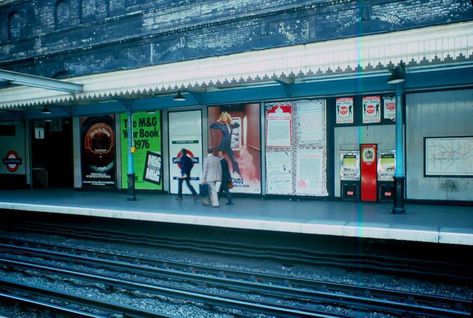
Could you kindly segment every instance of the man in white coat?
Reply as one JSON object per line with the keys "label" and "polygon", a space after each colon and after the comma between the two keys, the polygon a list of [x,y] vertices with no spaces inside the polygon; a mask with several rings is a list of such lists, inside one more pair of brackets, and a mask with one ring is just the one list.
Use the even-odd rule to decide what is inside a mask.
{"label": "man in white coat", "polygon": [[204,161],[204,165],[203,169],[202,182],[208,184],[209,190],[210,199],[212,207],[219,207],[219,202],[217,184],[220,184],[222,177],[222,171],[220,161],[216,155],[218,151],[215,149],[209,149],[209,153],[208,157]]}

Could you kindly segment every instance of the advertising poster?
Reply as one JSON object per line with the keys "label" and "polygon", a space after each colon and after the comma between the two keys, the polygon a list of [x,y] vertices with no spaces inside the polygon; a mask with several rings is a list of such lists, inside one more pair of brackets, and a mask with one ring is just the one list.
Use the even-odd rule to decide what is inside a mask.
{"label": "advertising poster", "polygon": [[[300,100],[289,103],[265,103],[266,143],[266,194],[291,195],[324,196],[328,195],[326,187],[326,101],[322,99],[316,100]],[[285,119],[285,124],[278,126],[279,131],[272,134],[271,127],[278,117]]]}
{"label": "advertising poster", "polygon": [[158,153],[147,151],[146,159],[144,167],[144,171],[143,180],[150,183],[154,184],[158,186],[162,184],[162,156]]}
{"label": "advertising poster", "polygon": [[[133,154],[133,158],[135,177],[135,189],[144,190],[162,190],[161,165],[161,122],[160,113],[148,114],[145,112],[133,113],[132,123],[133,145],[137,151]],[[121,163],[121,188],[125,190],[128,186],[128,179],[127,175],[128,165],[128,153],[129,149],[128,142],[128,114],[120,114],[120,121]],[[159,164],[159,170],[156,170],[158,166]]]}
{"label": "advertising poster", "polygon": [[360,180],[360,151],[340,151],[340,180],[345,181],[356,181]]}
{"label": "advertising poster", "polygon": [[80,117],[81,135],[81,152],[82,174],[82,183],[84,188],[93,187],[100,188],[111,187],[115,187],[116,177],[115,141],[116,137],[114,128],[115,124],[115,120],[114,115],[103,115],[105,116]]}
{"label": "advertising poster", "polygon": [[[169,130],[169,152],[170,158],[169,162],[170,184],[170,192],[174,194],[178,194],[178,181],[180,174],[180,169],[178,165],[178,161],[181,155],[181,149],[185,148],[188,154],[194,163],[190,177],[192,186],[196,189],[199,189],[200,178],[202,174],[202,160],[203,156],[202,151],[202,115],[200,110],[194,111],[183,111],[169,112],[168,116]],[[192,194],[187,187],[184,185],[182,189],[184,194]]]}
{"label": "advertising poster", "polygon": [[316,145],[325,146],[325,132],[326,128],[325,115],[325,100],[303,100],[296,102],[297,112],[297,124],[296,122],[297,129],[298,145]]}
{"label": "advertising poster", "polygon": [[339,124],[351,124],[354,122],[353,107],[354,103],[353,101],[353,97],[346,97],[344,98],[337,98],[336,101],[336,123]]}
{"label": "advertising poster", "polygon": [[257,194],[261,193],[260,142],[260,104],[235,104],[237,105],[218,106],[208,107],[208,128],[209,133],[208,146],[212,148],[216,147],[223,150],[226,158],[229,164],[230,173],[232,177],[234,185],[232,192],[241,193],[252,193]]}
{"label": "advertising poster", "polygon": [[297,149],[297,160],[296,167],[297,165],[296,186],[295,193],[299,195],[308,195],[325,196],[327,195],[325,177],[325,157],[323,149]]}
{"label": "advertising poster", "polygon": [[387,97],[383,99],[384,103],[384,113],[383,118],[389,120],[395,121],[396,117],[396,101],[395,97]]}
{"label": "advertising poster", "polygon": [[377,165],[378,173],[378,180],[381,181],[394,181],[393,177],[395,172],[395,151],[393,150],[391,151],[380,151],[378,154],[378,167]]}
{"label": "advertising poster", "polygon": [[266,132],[266,147],[287,147],[291,146],[291,132],[292,110],[292,103],[272,103],[270,104],[266,104],[267,131]]}
{"label": "advertising poster", "polygon": [[293,186],[292,151],[281,151],[277,152],[266,152],[266,173],[267,193],[274,194],[292,194],[294,190],[293,191]]}
{"label": "advertising poster", "polygon": [[363,123],[379,123],[381,120],[381,115],[380,117],[381,112],[380,105],[380,96],[364,96],[363,98],[362,105],[363,113],[362,111],[363,117]]}

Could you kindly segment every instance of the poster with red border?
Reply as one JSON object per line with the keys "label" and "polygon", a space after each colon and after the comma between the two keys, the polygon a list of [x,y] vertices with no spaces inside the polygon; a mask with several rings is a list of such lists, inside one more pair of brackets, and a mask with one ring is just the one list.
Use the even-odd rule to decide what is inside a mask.
{"label": "poster with red border", "polygon": [[380,123],[381,119],[381,103],[380,105],[381,100],[380,96],[364,96],[363,98],[362,105],[363,123]]}
{"label": "poster with red border", "polygon": [[383,109],[384,113],[383,118],[389,120],[395,121],[396,117],[396,101],[395,97],[386,97],[383,99],[384,105]]}
{"label": "poster with red border", "polygon": [[266,131],[266,147],[291,147],[291,139],[292,107],[292,103],[275,103],[273,104],[267,104],[266,109],[266,118],[267,122]]}
{"label": "poster with red border", "polygon": [[352,124],[354,121],[353,108],[354,106],[353,97],[345,97],[343,98],[336,98],[336,123],[339,124]]}

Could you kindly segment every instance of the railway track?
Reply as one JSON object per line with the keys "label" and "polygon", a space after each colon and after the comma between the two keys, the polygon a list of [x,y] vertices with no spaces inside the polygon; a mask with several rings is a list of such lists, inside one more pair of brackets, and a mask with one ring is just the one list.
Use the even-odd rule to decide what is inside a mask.
{"label": "railway track", "polygon": [[89,318],[120,317],[153,318],[172,318],[177,317],[172,315],[161,313],[148,311],[144,309],[139,309],[131,307],[79,296],[51,290],[3,280],[0,280],[0,301],[14,304],[14,305],[32,309],[37,311],[50,313],[51,316]]}
{"label": "railway track", "polygon": [[[34,263],[0,258],[0,265],[9,267],[9,271],[26,270],[31,276],[31,271],[39,271],[45,273],[45,275],[60,275],[66,277],[71,277],[89,282],[90,286],[94,286],[100,284],[110,290],[118,290],[122,293],[126,293],[135,295],[139,293],[174,299],[179,299],[217,308],[240,310],[239,316],[249,316],[249,312],[268,315],[272,317],[319,317],[323,318],[328,317],[348,317],[320,312],[299,310],[294,308],[247,301],[229,297],[212,295],[174,288],[163,287],[115,277],[103,275],[89,274],[82,271],[77,271],[69,269],[64,269],[52,266],[39,265]],[[89,299],[90,305],[95,308],[95,300]],[[0,285],[9,284],[0,278]],[[161,316],[157,312],[156,317]]]}
{"label": "railway track", "polygon": [[[343,308],[346,312],[342,317],[360,317],[372,312],[376,312],[397,317],[403,317],[407,314],[423,317],[470,317],[471,307],[469,300],[425,295],[421,294],[338,284],[284,276],[266,275],[261,273],[226,270],[204,266],[192,266],[177,262],[161,261],[157,259],[131,257],[116,253],[109,253],[86,249],[27,241],[10,240],[10,243],[0,243],[0,250],[9,257],[0,259],[0,264],[12,267],[32,268],[39,270],[57,271],[62,274],[91,279],[88,275],[92,275],[93,279],[100,279],[94,274],[86,274],[66,269],[15,260],[11,255],[20,255],[36,259],[40,258],[49,261],[69,263],[71,268],[87,265],[101,269],[107,268],[111,271],[144,277],[148,279],[172,282],[171,286],[155,286],[139,281],[117,282],[118,277],[100,275],[101,282],[109,285],[111,280],[123,287],[134,289],[145,288],[144,293],[163,293],[167,296],[189,299],[219,307],[229,307],[234,309],[280,316],[321,317],[334,316],[320,308],[333,307]],[[261,303],[250,305],[247,298],[237,296],[242,294],[258,295]],[[177,284],[192,284],[192,292],[173,287]],[[208,289],[219,289],[218,296],[209,294]],[[283,303],[291,303],[293,307],[277,305]],[[227,294],[225,303],[221,294]],[[195,290],[201,290],[196,296]]]}
{"label": "railway track", "polygon": [[289,249],[276,246],[271,247],[246,244],[240,242],[236,243],[230,241],[217,243],[213,240],[193,239],[174,237],[158,237],[147,235],[134,234],[75,227],[31,223],[25,222],[14,226],[30,232],[60,235],[70,238],[103,241],[124,244],[131,244],[139,246],[147,246],[174,250],[210,253],[216,255],[231,256],[258,259],[264,259],[274,261],[291,266],[293,263],[344,268],[350,270],[359,269],[378,272],[384,274],[390,274],[405,277],[412,277],[466,284],[473,284],[473,279],[471,275],[473,268],[470,264],[459,264],[452,262],[425,260],[416,260],[412,258],[367,254],[361,252],[353,253],[342,253],[334,251],[317,251],[301,249]]}

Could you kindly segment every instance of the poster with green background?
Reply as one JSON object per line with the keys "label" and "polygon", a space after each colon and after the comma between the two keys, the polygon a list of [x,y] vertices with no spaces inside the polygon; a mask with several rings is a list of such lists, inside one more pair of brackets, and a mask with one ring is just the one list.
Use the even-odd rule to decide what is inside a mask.
{"label": "poster with green background", "polygon": [[[133,140],[136,151],[133,155],[135,178],[135,189],[144,190],[162,190],[161,145],[161,119],[160,112],[149,114],[145,112],[133,113]],[[128,163],[128,114],[120,114],[120,121],[121,157],[121,170],[122,180],[121,185],[122,189],[126,189],[128,185],[127,177]],[[155,171],[154,177],[150,177],[150,171]]]}

